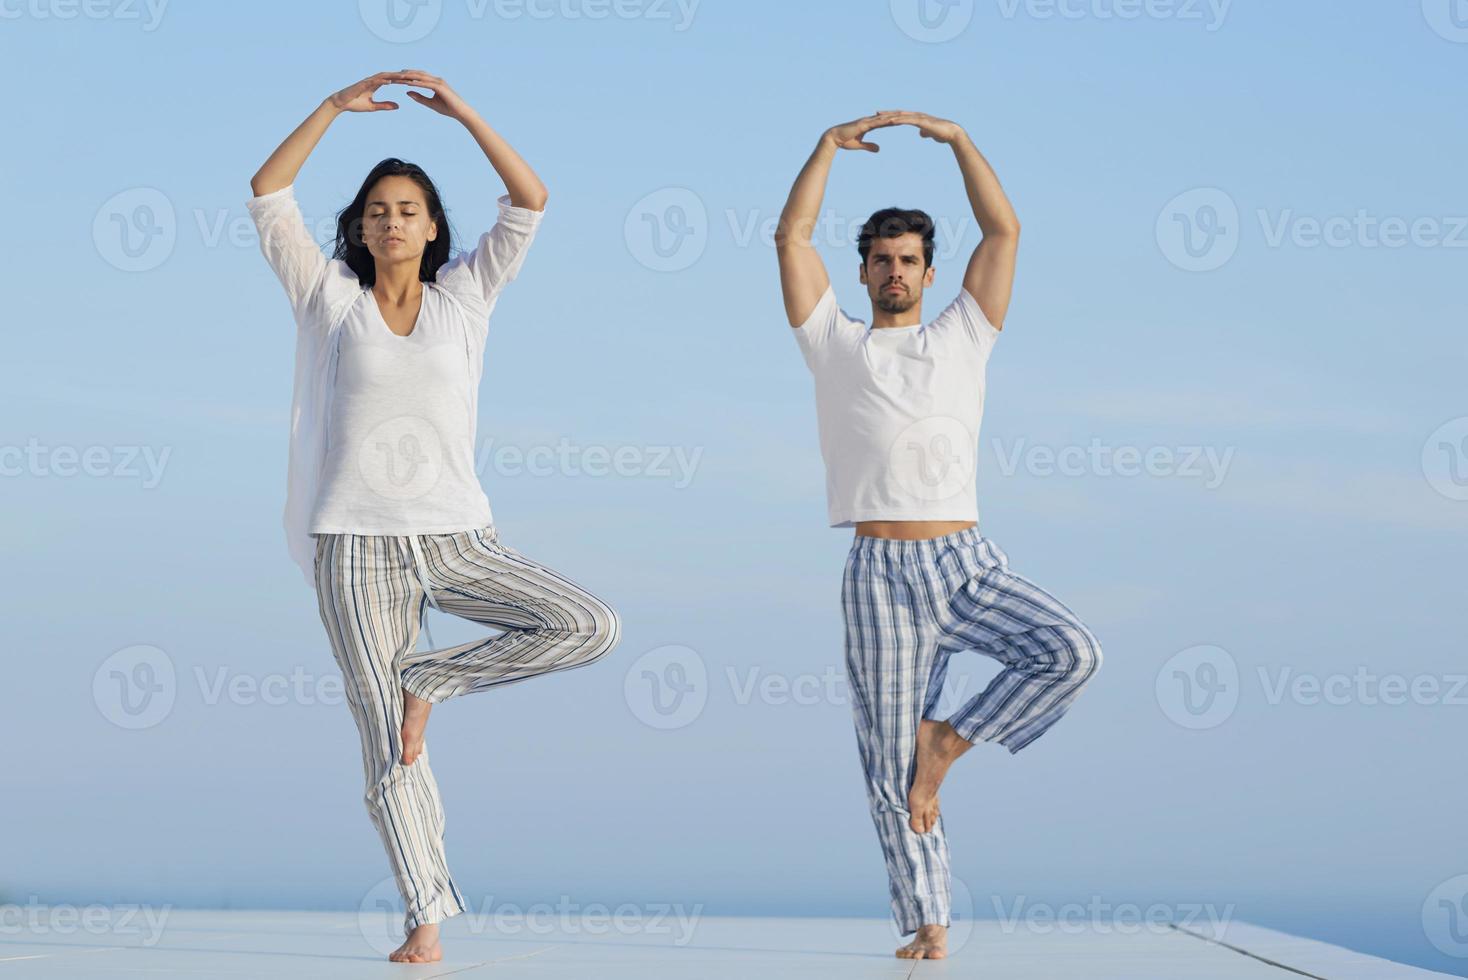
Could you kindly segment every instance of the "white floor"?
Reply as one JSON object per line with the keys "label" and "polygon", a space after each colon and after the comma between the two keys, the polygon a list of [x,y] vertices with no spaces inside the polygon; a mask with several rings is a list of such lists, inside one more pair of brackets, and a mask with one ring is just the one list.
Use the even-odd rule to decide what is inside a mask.
{"label": "white floor", "polygon": [[1068,924],[1049,928],[989,921],[955,922],[948,960],[917,963],[894,958],[895,934],[887,920],[701,917],[681,923],[674,917],[635,921],[549,915],[520,921],[466,912],[443,925],[444,960],[436,964],[404,965],[386,962],[384,953],[396,943],[389,918],[349,913],[168,910],[129,911],[92,906],[49,918],[44,909],[27,908],[25,921],[9,917],[0,931],[0,980],[12,977],[117,980],[129,978],[369,978],[386,977],[535,978],[750,980],[957,977],[1002,980],[1179,980],[1244,980],[1309,976],[1338,980],[1420,980],[1448,975],[1413,968],[1235,921],[1213,939],[1205,924],[1186,932],[1160,926]]}

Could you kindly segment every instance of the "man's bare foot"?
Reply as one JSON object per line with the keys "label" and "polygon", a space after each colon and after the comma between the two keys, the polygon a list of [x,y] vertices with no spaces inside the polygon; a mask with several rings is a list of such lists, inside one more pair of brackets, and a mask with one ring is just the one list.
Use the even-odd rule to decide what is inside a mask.
{"label": "man's bare foot", "polygon": [[404,701],[403,720],[401,735],[403,747],[402,764],[411,765],[422,752],[424,743],[424,734],[433,703],[421,699],[404,689],[403,694]]}
{"label": "man's bare foot", "polygon": [[962,738],[946,721],[939,722],[925,719],[920,722],[917,741],[914,777],[908,798],[910,827],[917,833],[927,833],[937,824],[939,813],[938,790],[952,762],[970,748],[973,744]]}
{"label": "man's bare foot", "polygon": [[409,935],[405,942],[388,957],[390,961],[415,963],[436,962],[442,960],[442,953],[439,941],[439,925],[434,923],[417,926]]}
{"label": "man's bare foot", "polygon": [[918,929],[912,942],[896,950],[896,956],[902,958],[925,959],[938,959],[946,957],[946,949],[947,927],[936,924],[924,924]]}

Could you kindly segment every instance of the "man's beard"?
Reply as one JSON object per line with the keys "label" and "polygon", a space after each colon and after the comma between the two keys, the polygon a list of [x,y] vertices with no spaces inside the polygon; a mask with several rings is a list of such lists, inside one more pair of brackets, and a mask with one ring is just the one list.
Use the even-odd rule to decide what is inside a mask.
{"label": "man's beard", "polygon": [[918,302],[918,297],[911,292],[893,293],[887,291],[885,286],[879,291],[874,303],[878,309],[888,314],[899,314],[907,312]]}

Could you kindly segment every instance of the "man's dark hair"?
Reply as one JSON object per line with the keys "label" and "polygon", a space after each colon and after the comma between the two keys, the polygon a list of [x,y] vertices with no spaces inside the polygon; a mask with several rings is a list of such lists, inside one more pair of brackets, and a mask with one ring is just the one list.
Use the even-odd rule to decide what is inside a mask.
{"label": "man's dark hair", "polygon": [[866,221],[858,237],[858,248],[863,265],[866,264],[873,240],[877,238],[894,238],[910,232],[922,235],[925,270],[932,265],[935,248],[935,237],[934,224],[930,216],[922,210],[894,208],[878,210]]}

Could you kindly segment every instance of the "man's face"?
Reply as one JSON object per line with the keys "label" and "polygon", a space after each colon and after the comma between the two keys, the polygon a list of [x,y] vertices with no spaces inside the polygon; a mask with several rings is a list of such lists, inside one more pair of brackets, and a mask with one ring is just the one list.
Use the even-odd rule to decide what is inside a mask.
{"label": "man's face", "polygon": [[860,280],[867,288],[873,307],[889,314],[905,313],[921,302],[923,290],[933,282],[934,268],[926,266],[921,235],[915,232],[906,232],[896,237],[888,238],[878,237],[872,241],[865,266],[860,267]]}
{"label": "man's face", "polygon": [[416,182],[406,176],[394,175],[379,179],[368,192],[362,223],[363,242],[377,262],[388,262],[408,259],[420,261],[427,243],[437,237],[437,225],[430,218],[423,192]]}

